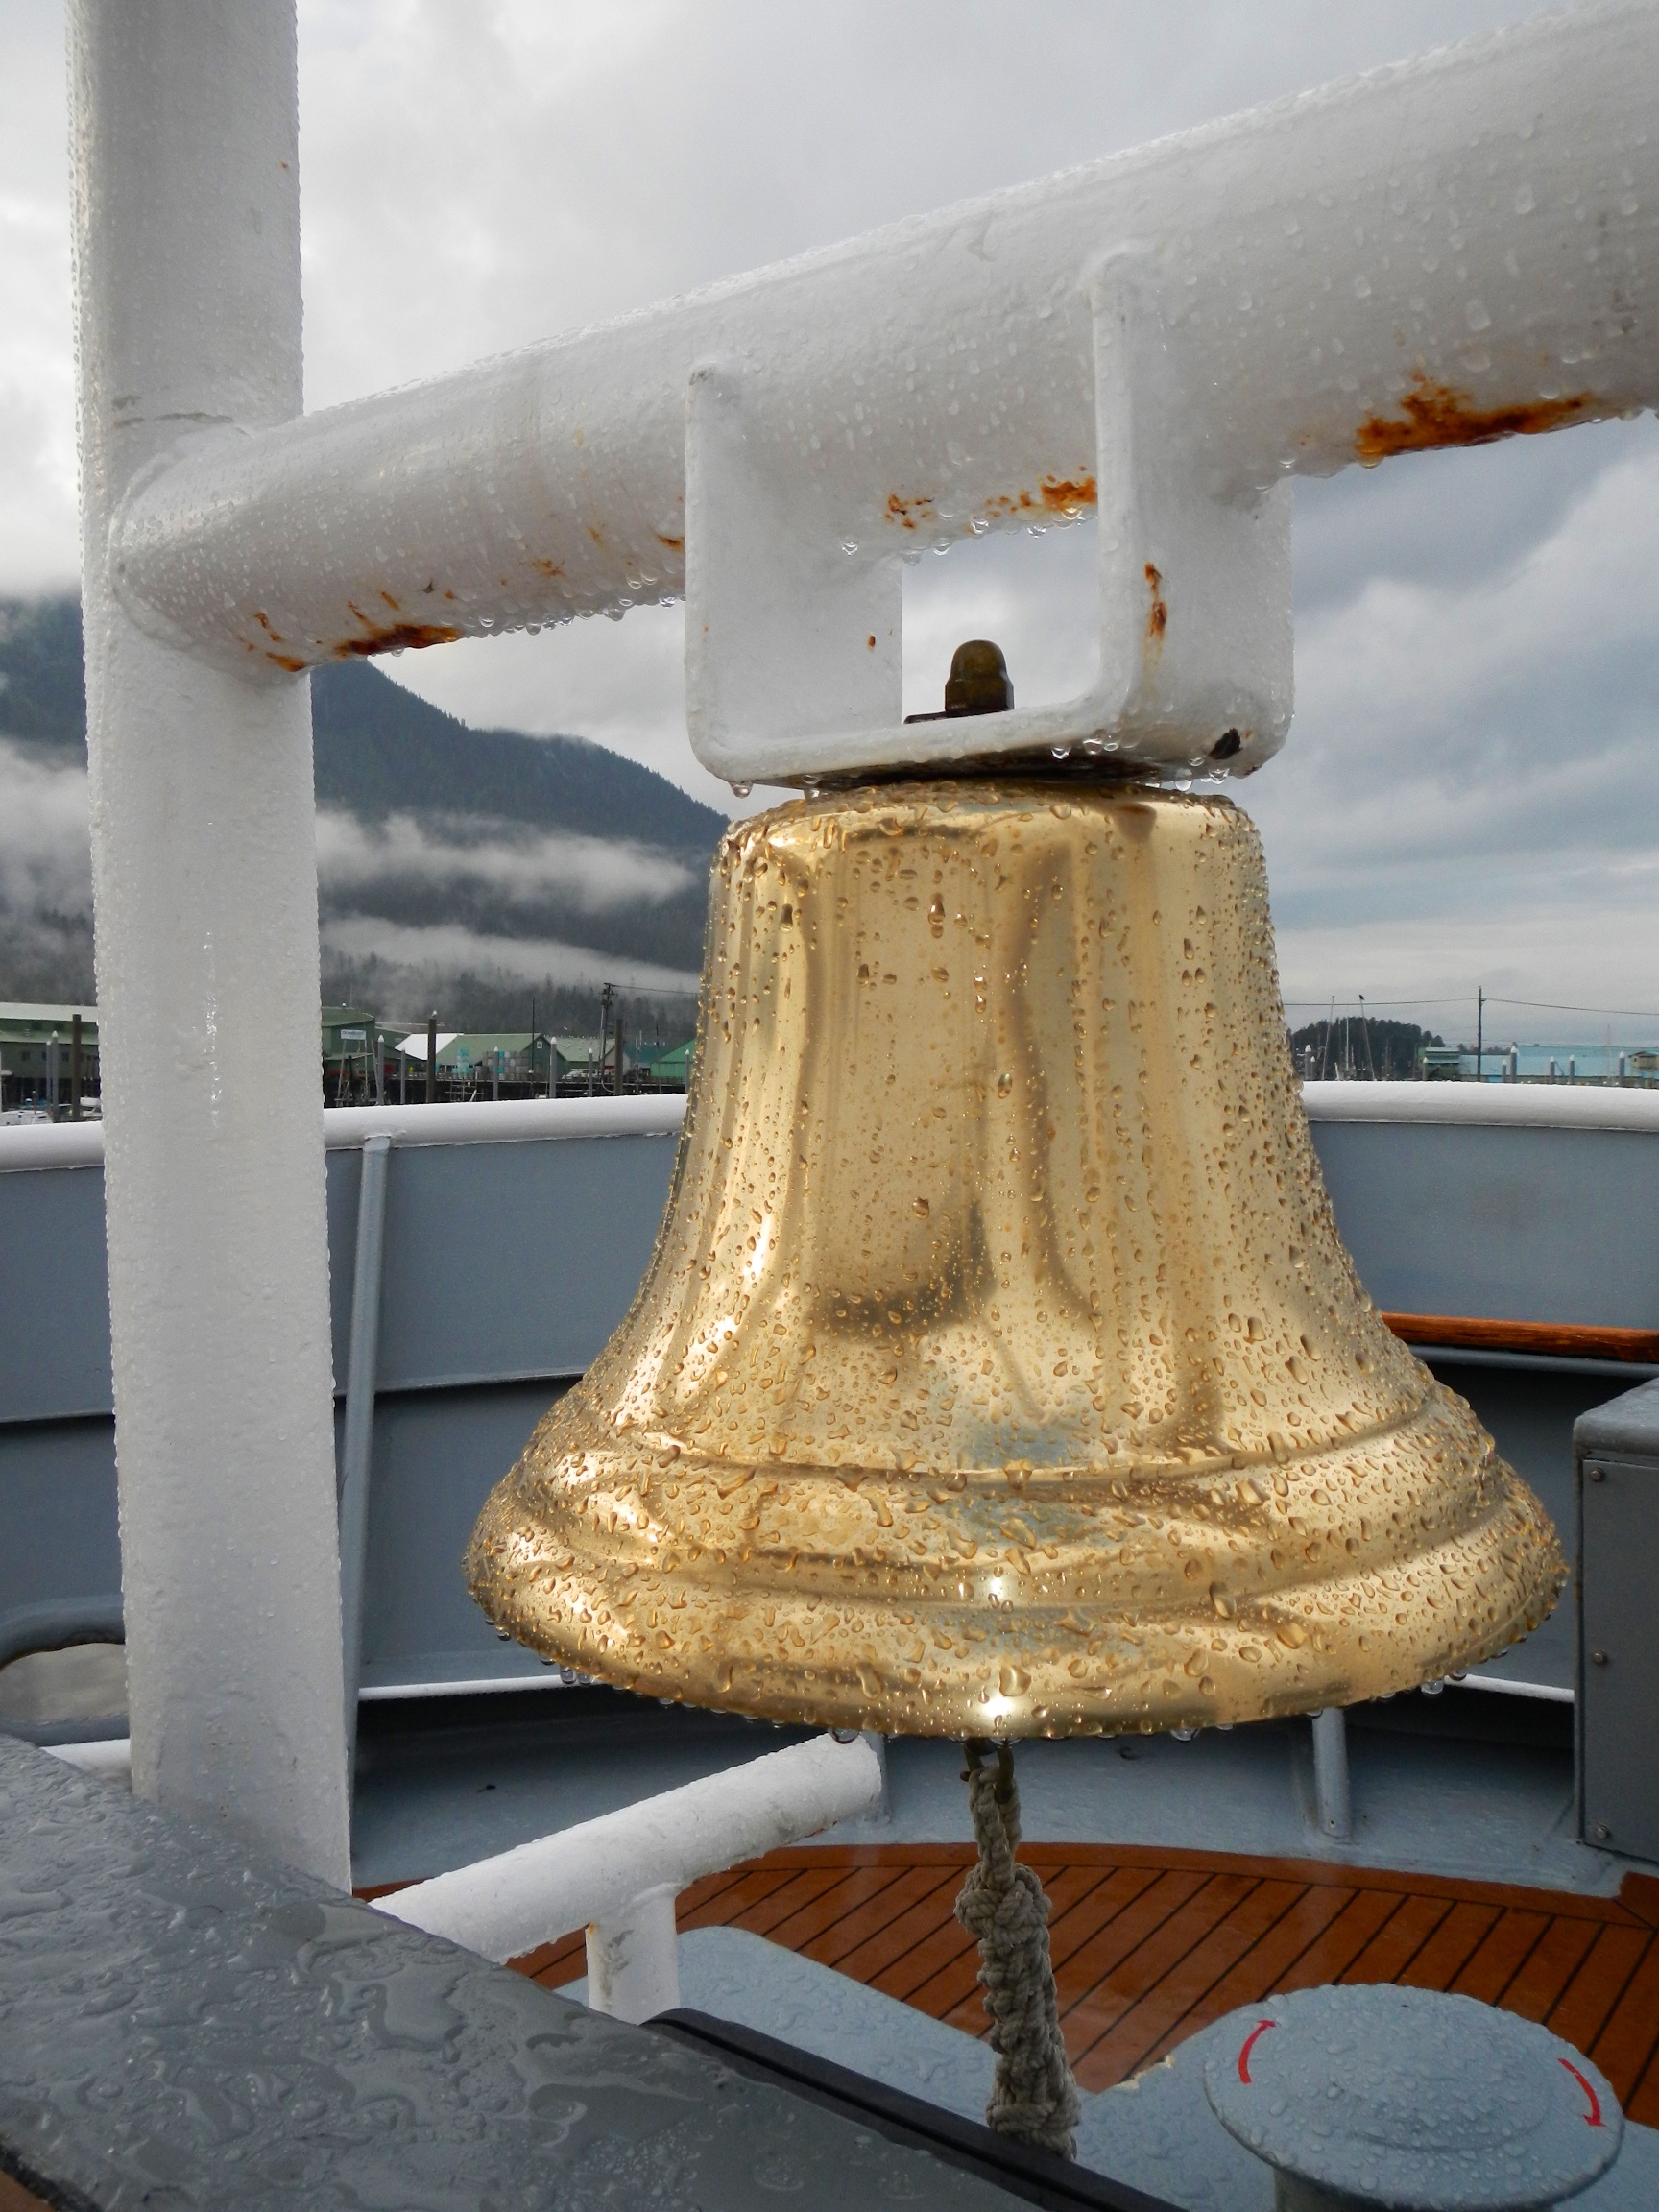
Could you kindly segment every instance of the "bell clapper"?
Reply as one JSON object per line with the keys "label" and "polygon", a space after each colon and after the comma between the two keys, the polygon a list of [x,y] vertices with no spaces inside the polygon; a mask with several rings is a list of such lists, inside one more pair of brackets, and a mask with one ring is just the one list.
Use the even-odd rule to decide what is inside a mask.
{"label": "bell clapper", "polygon": [[1065,2157],[1074,2158],[1080,2104],[1061,2034],[1048,1933],[1049,1905],[1035,1870],[1015,1859],[1022,1833],[1011,1743],[970,1740],[965,1743],[970,1807],[979,1857],[954,1903],[955,1917],[977,1940],[981,1961],[979,1976],[998,2065],[985,2118],[992,2128]]}

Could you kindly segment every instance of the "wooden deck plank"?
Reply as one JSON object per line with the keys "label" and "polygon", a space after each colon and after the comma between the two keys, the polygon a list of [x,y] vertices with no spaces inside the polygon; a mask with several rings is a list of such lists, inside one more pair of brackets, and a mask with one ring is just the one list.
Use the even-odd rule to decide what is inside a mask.
{"label": "wooden deck plank", "polygon": [[1607,1927],[1601,1928],[1580,1965],[1545,2022],[1551,2031],[1585,2053],[1590,2052],[1652,1940],[1651,1932]]}
{"label": "wooden deck plank", "polygon": [[1339,1979],[1346,1984],[1395,1983],[1401,1978],[1456,1901],[1442,1895],[1414,1893],[1404,1884],[1396,1887],[1397,1909]]}
{"label": "wooden deck plank", "polygon": [[[901,1998],[936,2021],[974,1988],[980,1967],[971,1936],[952,1913],[946,1913],[926,1936],[908,1930],[909,1950],[895,1955],[872,1974],[872,1985],[892,1998]],[[1056,1911],[1047,1926],[1056,1950],[1063,1942],[1056,1929],[1094,1891],[1111,1887],[1111,1878],[1091,1867],[1056,1867],[1048,1897]],[[1147,1868],[1127,1878],[1142,1889],[1156,1875]],[[960,1887],[960,1875],[951,1886],[951,1906]]]}
{"label": "wooden deck plank", "polygon": [[1137,1865],[1111,1869],[1084,1866],[1065,1870],[1071,1886],[1062,1906],[1058,1890],[1049,1892],[1056,1902],[1050,1924],[1050,1945],[1057,1980],[1069,1987],[1080,1971],[1071,1961],[1120,1912],[1136,1906],[1166,1871],[1152,1866]]}
{"label": "wooden deck plank", "polygon": [[1453,1904],[1408,1963],[1394,1980],[1406,1985],[1446,1992],[1499,1919],[1502,1911],[1495,1906],[1459,1900]]}
{"label": "wooden deck plank", "polygon": [[791,1877],[790,1869],[767,1867],[736,1869],[724,1876],[711,1876],[692,1886],[677,1900],[677,1921],[682,1931],[702,1925],[728,1925],[735,1910],[760,1900],[782,1887]]}
{"label": "wooden deck plank", "polygon": [[[1139,2006],[1259,1887],[1250,1876],[1216,1874],[1178,1909],[1169,1912],[1145,1937],[1061,2009],[1062,2030],[1074,2065],[1087,2059],[1135,2008]],[[1100,2062],[1110,2069],[1111,2056]]]}
{"label": "wooden deck plank", "polygon": [[[1063,2026],[1079,2080],[1089,2087],[1108,2086],[1132,2075],[1166,2032],[1294,1900],[1286,1886],[1272,1885],[1264,1916],[1259,1901],[1265,1885],[1243,1876],[1216,1878],[1185,1911],[1177,1913],[1099,1987],[1086,1995],[1064,2015]],[[1120,2001],[1115,2018],[1104,2018],[1100,1999],[1105,1988]]]}
{"label": "wooden deck plank", "polygon": [[740,1927],[751,1933],[768,1936],[782,1923],[792,1918],[844,1877],[844,1868],[793,1871],[787,1881],[752,1901],[745,1901],[740,1907],[721,1923]]}
{"label": "wooden deck plank", "polygon": [[1594,2061],[1608,2078],[1623,2102],[1626,2102],[1641,2084],[1659,2043],[1659,1936],[1652,1936],[1594,2044],[1587,2047]]}
{"label": "wooden deck plank", "polygon": [[1256,1951],[1253,1980],[1241,1982],[1236,1974],[1221,1975],[1157,2041],[1132,2061],[1121,2078],[1160,2059],[1180,2043],[1238,2006],[1278,1992],[1337,1979],[1339,1968],[1364,1946],[1379,1924],[1397,1909],[1397,1900],[1384,1891],[1363,1890],[1350,1894],[1332,1918],[1290,1963],[1285,1963],[1289,1942],[1277,1945],[1263,1942],[1298,1901],[1310,1892],[1286,1885],[1290,1902],[1257,1941],[1239,1952],[1240,1960]]}
{"label": "wooden deck plank", "polygon": [[1400,1910],[1399,1895],[1372,1887],[1351,1891],[1340,1912],[1278,1977],[1274,1990],[1262,1989],[1262,1996],[1339,1981]]}
{"label": "wooden deck plank", "polygon": [[1214,2006],[1214,1991],[1233,1967],[1267,1935],[1306,1892],[1305,1885],[1267,1878],[1172,1971],[1166,1984],[1148,1997],[1137,2012],[1158,2031],[1129,2065],[1123,2078],[1157,2060],[1219,2013]]}
{"label": "wooden deck plank", "polygon": [[[1193,1898],[1210,1878],[1191,1869],[1160,1874],[1130,1902],[1110,1912],[1091,1934],[1055,1963],[1063,2028],[1073,2004],[1085,1998],[1126,1958]],[[951,2024],[965,2026],[972,2032],[982,2032],[976,1988],[942,2016]],[[1094,1905],[1094,1895],[1078,1911],[1079,1915],[1087,1914]]]}
{"label": "wooden deck plank", "polygon": [[1597,1924],[1553,1917],[1503,1994],[1504,2008],[1540,2023],[1548,2018],[1599,1934]]}
{"label": "wooden deck plank", "polygon": [[[962,1873],[958,1867],[917,1868],[918,1875],[933,1882],[932,1888],[908,1900],[886,1926],[864,1936],[834,1962],[853,1978],[867,1981],[893,1994],[922,1983],[959,1955],[969,1941],[953,1915],[954,1900],[961,1887]],[[1069,1878],[1063,1872],[1056,1880],[1053,1895]]]}
{"label": "wooden deck plank", "polygon": [[793,1910],[762,1931],[781,1946],[798,1951],[808,1951],[854,1911],[870,1907],[907,1877],[901,1868],[858,1868],[844,1870],[840,1878],[808,1896],[803,1896]]}
{"label": "wooden deck plank", "polygon": [[863,1979],[848,1961],[868,1953],[878,1957],[892,1956],[903,1942],[906,1929],[912,1925],[920,1932],[936,1923],[941,1908],[947,1911],[960,1885],[953,1869],[920,1868],[899,1873],[878,1893],[861,1900],[822,1935],[802,1946],[809,1957]]}
{"label": "wooden deck plank", "polygon": [[[1116,1913],[1127,1907],[1158,1879],[1157,1869],[1139,1867],[1102,1872],[1096,1868],[1062,1869],[1054,1881],[1070,1880],[1070,1904],[1050,1920],[1051,1955],[1060,1985],[1065,1989],[1069,1960],[1075,1949]],[[914,1961],[927,1970],[912,1977],[910,1960],[902,1976],[878,1975],[875,1984],[938,2017],[945,2017],[976,1988],[977,1956],[971,1937],[952,1920],[950,1933],[918,1949]],[[985,2023],[976,2017],[969,2032],[982,2033]]]}
{"label": "wooden deck plank", "polygon": [[1487,2004],[1498,2005],[1551,1923],[1550,1915],[1530,1911],[1503,1911],[1500,1914],[1448,1986],[1454,1993],[1471,1996]]}
{"label": "wooden deck plank", "polygon": [[1209,2018],[1220,2017],[1228,2011],[1279,1989],[1299,1960],[1351,1904],[1351,1893],[1335,1887],[1309,1887],[1221,1978],[1207,1996],[1203,2009]]}
{"label": "wooden deck plank", "polygon": [[[1335,1861],[1247,1856],[1163,1846],[1027,1842],[1022,1844],[1019,1857],[1038,1870],[1046,1886],[1050,1870],[1062,1866],[1092,1867],[1107,1873],[1118,1868],[1146,1868],[1155,1872],[1188,1869],[1207,1873],[1245,1864],[1261,1878],[1290,1879],[1311,1887],[1372,1887],[1545,1911],[1556,1915],[1625,1926],[1659,1924],[1659,1878],[1627,1873],[1619,1897],[1481,1882],[1463,1878],[1368,1867]],[[830,1860],[839,1865],[950,1863],[966,1871],[975,1857],[971,1846],[951,1844],[809,1845],[783,1847],[750,1864],[808,1869]],[[1650,1899],[1645,1912],[1639,1902],[1643,1894]]]}
{"label": "wooden deck plank", "polygon": [[[1049,1897],[1051,1947],[1067,2044],[1085,2088],[1101,2089],[1155,2060],[1223,2013],[1280,1990],[1323,1982],[1395,1982],[1457,1991],[1543,2021],[1603,2066],[1633,2119],[1659,2126],[1659,1880],[1628,1875],[1618,1900],[1339,1864],[1144,1847],[1039,1845],[1021,1852],[1040,1871]],[[824,1847],[798,1846],[694,1884],[680,1898],[681,1929],[733,1925],[765,1936],[977,2034],[986,2032],[975,1947],[951,1911],[973,1851],[960,1845]],[[585,1973],[585,1939],[578,1932],[513,1962],[552,1988]]]}
{"label": "wooden deck plank", "polygon": [[912,1941],[906,1951],[870,1975],[871,1985],[906,2002],[933,2017],[940,2017],[931,2001],[934,1983],[942,1976],[950,1976],[973,1949],[973,1940],[952,1915],[942,1918],[924,1939]]}

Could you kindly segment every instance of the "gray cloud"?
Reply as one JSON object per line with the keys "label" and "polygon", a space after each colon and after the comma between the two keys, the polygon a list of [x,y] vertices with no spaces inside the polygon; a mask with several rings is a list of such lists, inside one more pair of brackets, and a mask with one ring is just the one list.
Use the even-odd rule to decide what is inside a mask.
{"label": "gray cloud", "polygon": [[57,756],[0,737],[0,909],[23,915],[85,916],[91,907],[87,780],[84,769]]}
{"label": "gray cloud", "polygon": [[397,969],[446,974],[484,974],[561,986],[598,986],[607,981],[628,991],[675,997],[695,995],[698,978],[694,972],[615,955],[555,940],[493,935],[457,925],[403,926],[370,917],[350,916],[325,922],[322,930],[324,950],[356,960],[376,959]]}
{"label": "gray cloud", "polygon": [[[431,373],[942,203],[1095,156],[1249,104],[1479,31],[1525,12],[1524,0],[1190,0],[1178,16],[1127,0],[847,0],[810,11],[756,0],[302,0],[301,17],[309,400],[314,406]],[[1465,453],[1413,457],[1297,490],[1298,718],[1285,755],[1238,791],[1267,837],[1286,986],[1295,994],[1471,995],[1477,981],[1537,997],[1655,1005],[1653,857],[1659,847],[1659,765],[1655,765],[1655,430],[1649,420]],[[58,580],[75,562],[60,13],[55,0],[9,0],[0,80],[0,589]],[[730,798],[692,762],[684,733],[679,610],[403,657],[389,672],[469,721],[588,733],[719,802]],[[1022,701],[1065,696],[1093,666],[1092,532],[967,546],[906,574],[906,703],[933,705],[954,641],[987,632],[1005,643]],[[565,940],[528,902],[532,867],[514,847],[491,888],[541,940]],[[404,882],[476,882],[435,838]],[[334,855],[350,897],[376,897],[373,854]]]}
{"label": "gray cloud", "polygon": [[556,893],[561,902],[587,916],[637,905],[654,906],[698,886],[699,878],[682,862],[643,846],[577,835],[539,832],[486,818],[437,818],[394,814],[382,823],[368,824],[345,810],[324,809],[318,816],[318,875],[324,895],[339,902],[394,884],[438,895],[464,890],[484,891],[505,907],[538,907]]}

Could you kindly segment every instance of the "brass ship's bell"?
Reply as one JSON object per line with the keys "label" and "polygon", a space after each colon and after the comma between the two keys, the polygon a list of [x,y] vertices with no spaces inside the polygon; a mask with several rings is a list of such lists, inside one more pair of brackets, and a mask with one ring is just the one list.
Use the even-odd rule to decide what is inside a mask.
{"label": "brass ship's bell", "polygon": [[637,1303],[585,1380],[552,1409],[479,1519],[468,1560],[471,1588],[493,1621],[540,1651],[624,1688],[754,1715],[904,1734],[1006,1737],[1227,1723],[1389,1694],[1492,1655],[1546,1616],[1565,1575],[1550,1522],[1473,1417],[1383,1326],[1336,1235],[1287,1055],[1258,833],[1225,799],[1126,784],[960,779],[809,797],[733,828],[717,855],[691,1092],[667,1215]]}

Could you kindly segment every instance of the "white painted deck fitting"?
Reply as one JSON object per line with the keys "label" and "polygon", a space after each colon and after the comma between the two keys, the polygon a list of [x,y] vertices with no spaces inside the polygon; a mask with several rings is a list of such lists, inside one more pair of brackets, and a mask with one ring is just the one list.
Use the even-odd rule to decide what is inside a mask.
{"label": "white painted deck fitting", "polygon": [[683,1888],[696,1880],[857,1816],[880,1802],[883,1765],[862,1737],[844,1743],[826,1734],[655,1795],[639,1795],[623,1807],[418,1884],[379,1902],[380,1911],[498,1960],[520,1956],[583,1926],[616,1921],[649,1893]]}

